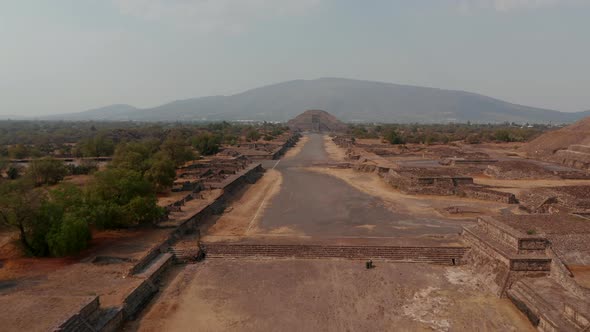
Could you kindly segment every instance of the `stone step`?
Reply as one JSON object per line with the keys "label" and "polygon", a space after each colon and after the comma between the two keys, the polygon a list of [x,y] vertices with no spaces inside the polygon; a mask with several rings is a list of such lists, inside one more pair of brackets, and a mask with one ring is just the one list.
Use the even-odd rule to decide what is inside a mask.
{"label": "stone step", "polygon": [[521,254],[511,246],[497,240],[482,230],[477,226],[463,227],[463,237],[472,244],[472,248],[479,250],[508,266],[511,271],[550,271],[551,265],[551,260],[548,256],[536,253]]}
{"label": "stone step", "polygon": [[586,303],[572,302],[574,303],[564,303],[564,316],[571,321],[577,326],[582,329],[590,330],[590,304]]}
{"label": "stone step", "polygon": [[529,279],[525,278],[514,283],[506,293],[508,298],[514,303],[516,307],[526,315],[535,327],[542,331],[580,331],[583,330],[574,324],[564,316],[564,312],[562,308],[558,308],[538,294],[536,290],[527,283]]}
{"label": "stone step", "polygon": [[191,247],[186,246],[178,247],[170,247],[168,250],[169,253],[173,255],[177,263],[185,263],[192,262],[196,261],[199,253],[199,249],[195,244]]}
{"label": "stone step", "polygon": [[380,259],[393,261],[414,262],[428,262],[450,264],[459,264],[463,256],[469,248],[462,247],[406,247],[384,246],[334,246],[312,245],[282,245],[210,243],[203,245],[208,257],[230,258],[247,257],[266,258],[305,258],[309,259],[322,258],[367,259]]}

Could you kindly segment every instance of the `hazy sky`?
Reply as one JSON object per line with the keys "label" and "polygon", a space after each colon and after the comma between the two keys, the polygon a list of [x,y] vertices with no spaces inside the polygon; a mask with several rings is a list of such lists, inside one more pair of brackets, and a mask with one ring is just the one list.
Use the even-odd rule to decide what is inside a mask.
{"label": "hazy sky", "polygon": [[34,115],[80,111],[115,103],[126,103],[141,107],[155,106],[175,99],[234,93],[263,85],[294,79],[312,79],[322,77],[345,77],[471,91],[517,103],[567,111],[590,110],[590,0],[369,0],[0,0],[0,114]]}

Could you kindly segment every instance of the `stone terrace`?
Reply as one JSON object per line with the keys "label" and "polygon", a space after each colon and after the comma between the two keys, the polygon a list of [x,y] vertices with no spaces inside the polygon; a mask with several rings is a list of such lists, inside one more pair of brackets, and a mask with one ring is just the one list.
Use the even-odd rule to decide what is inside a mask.
{"label": "stone terrace", "polygon": [[558,249],[561,244],[567,252],[580,251],[571,243],[558,243],[551,234],[574,232],[583,232],[588,226],[571,216],[558,220],[553,216],[546,216],[545,220],[536,216],[505,215],[495,219],[490,217],[479,218],[477,226],[465,227],[463,234],[466,240],[472,244],[472,249],[467,260],[486,273],[494,275],[495,288],[500,296],[507,296],[529,319],[540,331],[584,331],[590,327],[590,290],[578,284],[574,276],[564,263]]}

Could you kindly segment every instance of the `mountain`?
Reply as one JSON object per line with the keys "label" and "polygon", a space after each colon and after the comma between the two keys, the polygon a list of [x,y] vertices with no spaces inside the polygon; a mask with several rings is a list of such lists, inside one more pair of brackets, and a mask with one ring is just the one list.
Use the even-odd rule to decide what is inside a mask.
{"label": "mountain", "polygon": [[335,78],[322,78],[314,80],[295,80],[257,88],[238,94],[227,96],[214,96],[174,101],[154,108],[138,109],[128,105],[116,105],[80,113],[56,115],[52,119],[81,120],[126,120],[149,121],[188,121],[247,120],[286,121],[309,109],[324,109],[345,122],[418,122],[427,123],[450,122],[466,122],[495,123],[500,122],[569,123],[584,117],[584,113],[566,113],[514,104],[482,95],[467,92],[358,80]]}
{"label": "mountain", "polygon": [[120,121],[127,120],[135,120],[137,116],[140,116],[141,112],[139,109],[133,106],[125,104],[114,104],[107,106],[98,108],[76,113],[60,114],[52,115],[41,117],[44,120],[68,120],[73,121],[96,120]]}

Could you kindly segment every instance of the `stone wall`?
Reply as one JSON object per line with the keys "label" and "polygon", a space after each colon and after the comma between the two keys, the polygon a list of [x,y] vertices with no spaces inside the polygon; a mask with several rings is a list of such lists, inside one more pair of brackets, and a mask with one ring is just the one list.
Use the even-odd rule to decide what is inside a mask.
{"label": "stone wall", "polygon": [[454,195],[462,196],[474,199],[493,201],[508,204],[516,204],[518,201],[514,194],[499,191],[487,188],[479,185],[475,185],[472,177],[464,176],[421,176],[419,171],[406,170],[398,165],[388,165],[384,164],[377,159],[370,159],[370,156],[360,155],[358,163],[352,164],[352,169],[361,172],[376,173],[388,184],[406,194],[417,194],[449,196]]}
{"label": "stone wall", "polygon": [[553,158],[565,165],[568,166],[581,169],[590,169],[590,147],[582,145],[572,145],[566,150],[560,150],[556,152]]}
{"label": "stone wall", "polygon": [[350,246],[287,244],[236,244],[227,242],[203,243],[204,249],[208,257],[227,257],[286,258],[308,259],[327,258],[354,259],[371,259],[404,262],[418,262],[453,265],[460,265],[468,248],[462,247],[441,246],[437,247],[387,246]]}
{"label": "stone wall", "polygon": [[519,203],[514,194],[485,188],[483,187],[474,186],[462,188],[461,192],[465,197],[482,200],[493,201],[508,204],[515,204]]}
{"label": "stone wall", "polygon": [[472,249],[467,257],[469,262],[477,269],[494,275],[492,289],[498,295],[503,296],[508,288],[515,282],[525,277],[545,277],[551,273],[554,262],[552,257],[546,254],[548,242],[545,238],[525,234],[491,217],[478,218],[477,225],[464,227],[462,236],[470,244]]}
{"label": "stone wall", "polygon": [[557,282],[564,288],[576,295],[585,298],[590,299],[590,289],[580,286],[575,280],[571,272],[554,251],[551,247],[547,251],[548,255],[552,260],[551,277]]}
{"label": "stone wall", "polygon": [[69,317],[55,328],[54,327],[53,331],[66,332],[70,332],[87,331],[92,332],[92,328],[88,326],[88,322],[93,314],[98,310],[100,305],[99,299],[96,295],[95,297],[90,297],[87,303]]}

